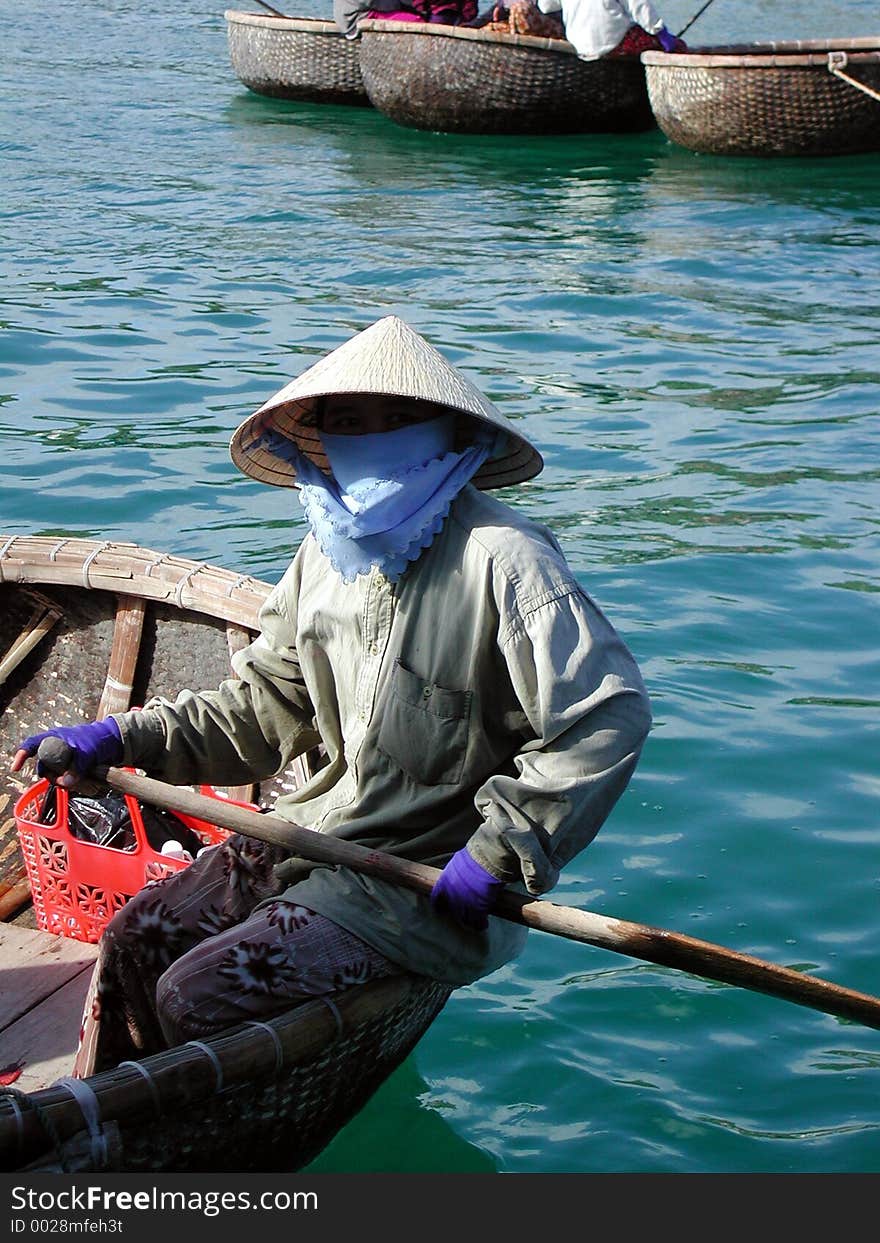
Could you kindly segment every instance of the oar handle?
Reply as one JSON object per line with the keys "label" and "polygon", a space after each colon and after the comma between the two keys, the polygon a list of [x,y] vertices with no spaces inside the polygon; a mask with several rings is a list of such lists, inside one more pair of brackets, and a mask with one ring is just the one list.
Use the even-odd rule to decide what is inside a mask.
{"label": "oar handle", "polygon": [[75,779],[69,785],[65,784],[67,788],[86,796],[94,796],[106,791],[106,783],[102,784],[88,776],[80,776],[75,765],[75,754],[73,748],[62,739],[54,735],[49,735],[40,742],[36,756],[40,771],[45,772],[53,781],[69,773],[73,774]]}
{"label": "oar handle", "polygon": [[73,768],[74,751],[67,742],[57,736],[49,735],[40,742],[37,753],[37,759],[39,763],[46,772],[54,776],[59,776]]}

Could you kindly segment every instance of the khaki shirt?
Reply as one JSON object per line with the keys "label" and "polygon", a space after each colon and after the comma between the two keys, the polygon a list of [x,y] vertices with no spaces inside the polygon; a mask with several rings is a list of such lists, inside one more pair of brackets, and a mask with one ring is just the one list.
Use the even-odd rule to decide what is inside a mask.
{"label": "khaki shirt", "polygon": [[[551,533],[469,484],[456,499],[440,534],[395,586],[376,570],[345,586],[308,534],[260,613],[260,636],[232,660],[237,677],[206,693],[182,692],[173,704],[161,700],[117,717],[125,745],[125,761],[173,783],[230,785],[269,778],[320,740],[328,761],[303,787],[278,798],[274,813],[297,824],[439,868],[466,842],[474,858],[496,877],[533,896],[551,891],[562,867],[593,839],[632,775],[650,724],[649,700],[633,657],[602,612],[575,579]],[[469,931],[433,910],[428,897],[342,867],[318,867],[284,895],[328,916],[406,969],[460,986],[487,974],[522,951],[527,929],[496,916],[485,933]]]}

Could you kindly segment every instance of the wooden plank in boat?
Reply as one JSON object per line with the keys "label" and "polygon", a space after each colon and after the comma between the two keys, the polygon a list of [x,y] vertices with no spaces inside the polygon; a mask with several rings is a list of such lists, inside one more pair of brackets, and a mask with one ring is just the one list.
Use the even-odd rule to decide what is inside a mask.
{"label": "wooden plank in boat", "polygon": [[41,931],[0,923],[0,1071],[6,1077],[20,1067],[20,1073],[11,1085],[24,1092],[34,1091],[70,1072],[76,1049],[80,1020],[97,946]]}

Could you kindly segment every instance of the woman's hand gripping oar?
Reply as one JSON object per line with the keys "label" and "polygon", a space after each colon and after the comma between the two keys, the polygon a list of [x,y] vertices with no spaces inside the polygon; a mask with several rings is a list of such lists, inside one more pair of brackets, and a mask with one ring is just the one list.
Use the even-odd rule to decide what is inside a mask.
{"label": "woman's hand gripping oar", "polygon": [[[880,999],[728,948],[665,929],[606,916],[502,891],[491,910],[496,916],[539,930],[709,979],[769,995],[880,1030]],[[113,788],[148,803],[214,823],[229,830],[286,847],[313,862],[343,865],[428,896],[441,871],[302,827],[273,815],[259,812],[118,768],[96,769],[93,776]],[[70,750],[64,742],[54,737],[42,741],[37,754],[41,769],[58,775],[70,771]]]}

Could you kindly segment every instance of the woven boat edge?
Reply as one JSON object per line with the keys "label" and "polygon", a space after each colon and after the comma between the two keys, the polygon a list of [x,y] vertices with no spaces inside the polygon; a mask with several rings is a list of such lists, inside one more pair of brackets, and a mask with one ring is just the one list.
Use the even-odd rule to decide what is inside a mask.
{"label": "woven boat edge", "polygon": [[273,584],[222,566],[148,548],[126,541],[96,540],[78,536],[62,537],[0,533],[0,584],[75,586],[113,590],[200,611],[219,619],[257,628],[257,611],[271,590]]}
{"label": "woven boat edge", "polygon": [[720,45],[689,48],[686,52],[672,53],[651,50],[642,53],[640,59],[644,66],[671,68],[680,67],[735,68],[796,67],[827,67],[829,54],[843,51],[854,63],[867,63],[880,61],[880,35],[850,39],[776,42]]}
{"label": "woven boat edge", "polygon": [[234,10],[226,10],[223,15],[228,25],[233,28],[237,27],[252,26],[277,31],[297,31],[343,38],[341,31],[332,20],[304,17],[292,17],[278,18],[266,15]]}
{"label": "woven boat edge", "polygon": [[380,33],[447,38],[500,46],[517,46],[577,56],[576,48],[566,40],[490,31],[479,28],[449,26],[445,25],[374,19],[366,19],[359,22],[357,28],[361,37],[365,33]]}

